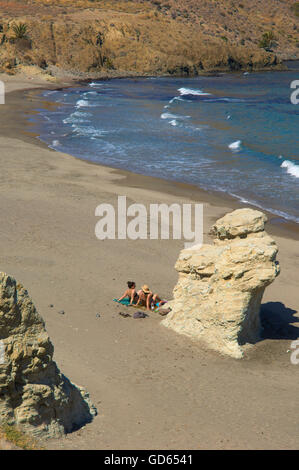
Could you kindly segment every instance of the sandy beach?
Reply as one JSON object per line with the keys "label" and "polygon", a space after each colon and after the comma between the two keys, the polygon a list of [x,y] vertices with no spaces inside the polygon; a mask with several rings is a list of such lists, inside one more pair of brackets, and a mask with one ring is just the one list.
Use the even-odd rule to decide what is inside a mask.
{"label": "sandy beach", "polygon": [[58,86],[37,79],[31,80],[0,75],[6,84],[6,104],[0,106],[1,270],[12,275],[26,287],[46,323],[47,330],[55,347],[54,358],[64,374],[77,384],[86,387],[99,413],[91,424],[63,439],[48,441],[43,445],[51,449],[298,449],[298,377],[299,367],[290,363],[290,343],[299,337],[298,248],[298,227],[272,219],[265,228],[275,239],[279,247],[280,276],[266,291],[263,299],[264,339],[255,345],[241,361],[224,357],[167,329],[160,324],[162,318],[155,312],[145,319],[122,318],[118,313],[124,309],[111,300],[121,295],[128,280],[134,279],[139,287],[145,283],[169,300],[178,275],[173,267],[184,242],[177,240],[98,240],[95,236],[95,208],[102,202],[116,204],[118,195],[126,195],[128,204],[200,202],[204,204],[204,241],[210,241],[208,231],[215,220],[233,209],[245,206],[228,197],[222,197],[185,184],[169,182],[88,163],[50,149],[37,139],[28,119],[39,106],[38,89]]}

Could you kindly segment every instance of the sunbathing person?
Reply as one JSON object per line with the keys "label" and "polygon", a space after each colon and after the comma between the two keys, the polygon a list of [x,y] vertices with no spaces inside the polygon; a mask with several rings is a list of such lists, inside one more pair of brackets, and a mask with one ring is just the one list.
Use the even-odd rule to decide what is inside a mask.
{"label": "sunbathing person", "polygon": [[130,305],[135,304],[138,300],[138,295],[136,291],[136,285],[134,281],[128,281],[127,283],[128,287],[122,296],[122,297],[119,298],[118,301],[119,302],[124,299],[128,297],[130,301]]}
{"label": "sunbathing person", "polygon": [[154,310],[155,308],[159,308],[163,306],[163,305],[167,303],[168,302],[163,300],[157,295],[159,294],[153,294],[153,293],[149,288],[147,285],[144,285],[138,293],[138,300],[137,305],[145,306],[148,310]]}
{"label": "sunbathing person", "polygon": [[144,285],[138,293],[138,300],[136,305],[138,306],[138,305],[146,307],[147,310],[151,310],[151,306],[153,295],[153,293],[152,293],[147,285]]}
{"label": "sunbathing person", "polygon": [[152,299],[152,305],[153,305],[155,309],[156,307],[159,308],[168,302],[163,300],[157,295],[159,294],[153,294]]}

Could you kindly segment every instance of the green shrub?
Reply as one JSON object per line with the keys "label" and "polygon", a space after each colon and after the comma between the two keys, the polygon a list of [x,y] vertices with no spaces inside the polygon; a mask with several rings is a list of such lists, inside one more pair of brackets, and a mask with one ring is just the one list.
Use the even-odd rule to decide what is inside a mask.
{"label": "green shrub", "polygon": [[293,11],[295,15],[299,17],[299,2],[297,2],[293,4],[291,8]]}
{"label": "green shrub", "polygon": [[16,39],[23,39],[28,37],[28,26],[24,23],[21,23],[17,24],[13,24],[12,27]]}
{"label": "green shrub", "polygon": [[262,37],[262,38],[259,43],[259,47],[262,48],[263,48],[266,50],[271,50],[276,44],[276,39],[274,34],[271,30],[270,32],[265,32]]}
{"label": "green shrub", "polygon": [[3,438],[15,446],[21,449],[26,450],[43,450],[43,448],[39,445],[38,441],[34,440],[32,437],[27,435],[15,426],[4,423],[2,423],[0,427],[0,437]]}
{"label": "green shrub", "polygon": [[114,70],[115,69],[114,65],[112,61],[109,57],[104,57],[104,58],[103,62],[105,67],[110,70]]}

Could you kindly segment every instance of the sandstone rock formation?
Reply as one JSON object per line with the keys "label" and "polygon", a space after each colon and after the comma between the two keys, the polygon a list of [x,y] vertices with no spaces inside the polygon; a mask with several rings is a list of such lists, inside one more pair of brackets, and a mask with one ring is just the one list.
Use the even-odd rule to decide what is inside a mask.
{"label": "sandstone rock formation", "polygon": [[95,408],[90,402],[87,392],[71,383],[59,370],[53,359],[53,346],[45,329],[44,321],[38,313],[26,290],[10,276],[0,272],[0,341],[1,345],[0,358],[0,422],[17,425],[23,431],[29,431],[33,436],[48,437],[56,437],[74,430],[91,421],[96,412]]}
{"label": "sandstone rock formation", "polygon": [[276,256],[278,249],[274,241],[264,230],[264,225],[267,219],[263,213],[252,209],[239,209],[218,220],[212,228],[211,233],[216,237],[213,245],[194,246],[181,252],[175,266],[179,274],[179,279],[174,291],[174,298],[170,303],[172,311],[162,324],[182,334],[204,341],[210,348],[236,358],[241,358],[243,354],[243,346],[247,343],[254,343],[259,339],[261,327],[260,322],[260,305],[265,288],[272,283],[280,271]]}

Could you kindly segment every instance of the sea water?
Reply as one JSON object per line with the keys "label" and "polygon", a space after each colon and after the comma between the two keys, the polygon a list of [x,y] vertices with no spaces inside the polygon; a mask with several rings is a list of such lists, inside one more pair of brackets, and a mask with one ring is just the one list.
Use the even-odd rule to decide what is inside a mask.
{"label": "sea water", "polygon": [[227,193],[243,201],[268,210],[287,219],[299,222],[299,164],[298,127],[299,105],[291,104],[291,83],[299,78],[299,70],[290,70],[286,72],[223,74],[214,77],[117,79],[106,81],[95,81],[83,86],[41,93],[44,100],[56,102],[58,106],[41,108],[38,120],[40,138],[54,149],[68,153],[85,160],[155,177],[195,184],[204,189]]}

